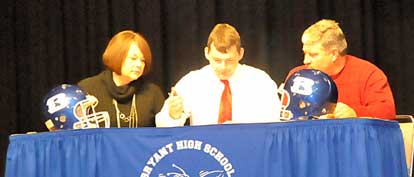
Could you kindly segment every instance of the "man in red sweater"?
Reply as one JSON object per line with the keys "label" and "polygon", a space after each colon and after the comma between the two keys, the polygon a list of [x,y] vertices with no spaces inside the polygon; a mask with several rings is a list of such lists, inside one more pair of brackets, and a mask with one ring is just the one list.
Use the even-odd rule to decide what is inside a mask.
{"label": "man in red sweater", "polygon": [[345,37],[337,22],[330,20],[323,19],[314,24],[306,29],[302,36],[303,49],[304,55],[304,65],[292,69],[289,73],[287,78],[296,71],[306,68],[317,69],[323,71],[332,77],[338,88],[338,102],[333,116],[337,118],[358,117],[370,117],[386,119],[395,119],[395,106],[392,92],[385,74],[376,66],[365,60],[346,54],[347,44]]}

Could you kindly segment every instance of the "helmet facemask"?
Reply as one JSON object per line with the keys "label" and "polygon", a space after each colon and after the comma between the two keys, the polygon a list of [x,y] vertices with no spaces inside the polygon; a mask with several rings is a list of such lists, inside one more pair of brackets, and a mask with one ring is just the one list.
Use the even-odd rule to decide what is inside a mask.
{"label": "helmet facemask", "polygon": [[77,129],[98,128],[109,128],[110,123],[109,116],[108,112],[97,112],[96,113],[95,108],[98,104],[98,102],[97,98],[91,95],[86,95],[86,99],[80,101],[75,105],[74,114],[79,121],[73,124],[73,129]]}

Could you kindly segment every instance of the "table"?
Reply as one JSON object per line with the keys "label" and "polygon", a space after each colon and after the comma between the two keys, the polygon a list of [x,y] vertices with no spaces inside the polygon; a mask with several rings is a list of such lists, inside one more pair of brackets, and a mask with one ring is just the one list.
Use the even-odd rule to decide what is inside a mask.
{"label": "table", "polygon": [[359,119],[340,119],[303,121],[257,124],[219,125],[166,128],[119,128],[76,130],[15,135],[11,136],[7,154],[6,169],[6,177],[73,177],[77,176],[88,177],[166,177],[170,176],[179,177],[213,177],[237,176],[246,177],[407,177],[403,139],[397,122],[361,118]]}

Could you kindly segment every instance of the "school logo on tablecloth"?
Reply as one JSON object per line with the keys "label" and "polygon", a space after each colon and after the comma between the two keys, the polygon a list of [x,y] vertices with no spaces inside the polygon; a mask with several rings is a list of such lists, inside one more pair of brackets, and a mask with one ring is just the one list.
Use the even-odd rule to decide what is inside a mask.
{"label": "school logo on tablecloth", "polygon": [[231,177],[236,171],[233,167],[230,161],[226,155],[216,147],[208,143],[197,140],[180,140],[175,142],[167,144],[157,150],[148,160],[143,168],[140,172],[140,177]]}

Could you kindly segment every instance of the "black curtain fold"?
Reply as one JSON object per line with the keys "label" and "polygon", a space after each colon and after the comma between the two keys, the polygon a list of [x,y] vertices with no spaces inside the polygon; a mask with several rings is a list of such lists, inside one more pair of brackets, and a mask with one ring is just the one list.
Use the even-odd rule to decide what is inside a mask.
{"label": "black curtain fold", "polygon": [[363,58],[377,65],[387,74],[395,99],[398,114],[414,114],[414,98],[410,93],[414,88],[412,69],[413,64],[414,18],[414,1],[410,0],[389,1],[385,0],[310,0],[306,1],[290,0],[209,0],[87,0],[38,0],[34,1],[16,0],[5,0],[0,8],[1,56],[0,64],[1,76],[0,91],[2,95],[0,99],[2,116],[0,120],[1,152],[5,152],[7,144],[7,136],[13,133],[24,133],[28,131],[45,131],[46,129],[41,121],[41,102],[44,95],[54,86],[64,83],[75,84],[83,78],[97,74],[103,69],[101,56],[110,38],[119,31],[129,29],[140,32],[147,38],[153,53],[153,61],[152,72],[149,77],[163,89],[165,95],[180,78],[191,70],[198,69],[208,63],[204,58],[204,49],[209,33],[216,23],[230,23],[238,29],[242,38],[242,44],[246,52],[242,62],[265,70],[279,84],[283,81],[288,71],[295,66],[302,64],[301,35],[307,27],[322,18],[330,18],[339,22],[348,40],[348,53]]}

